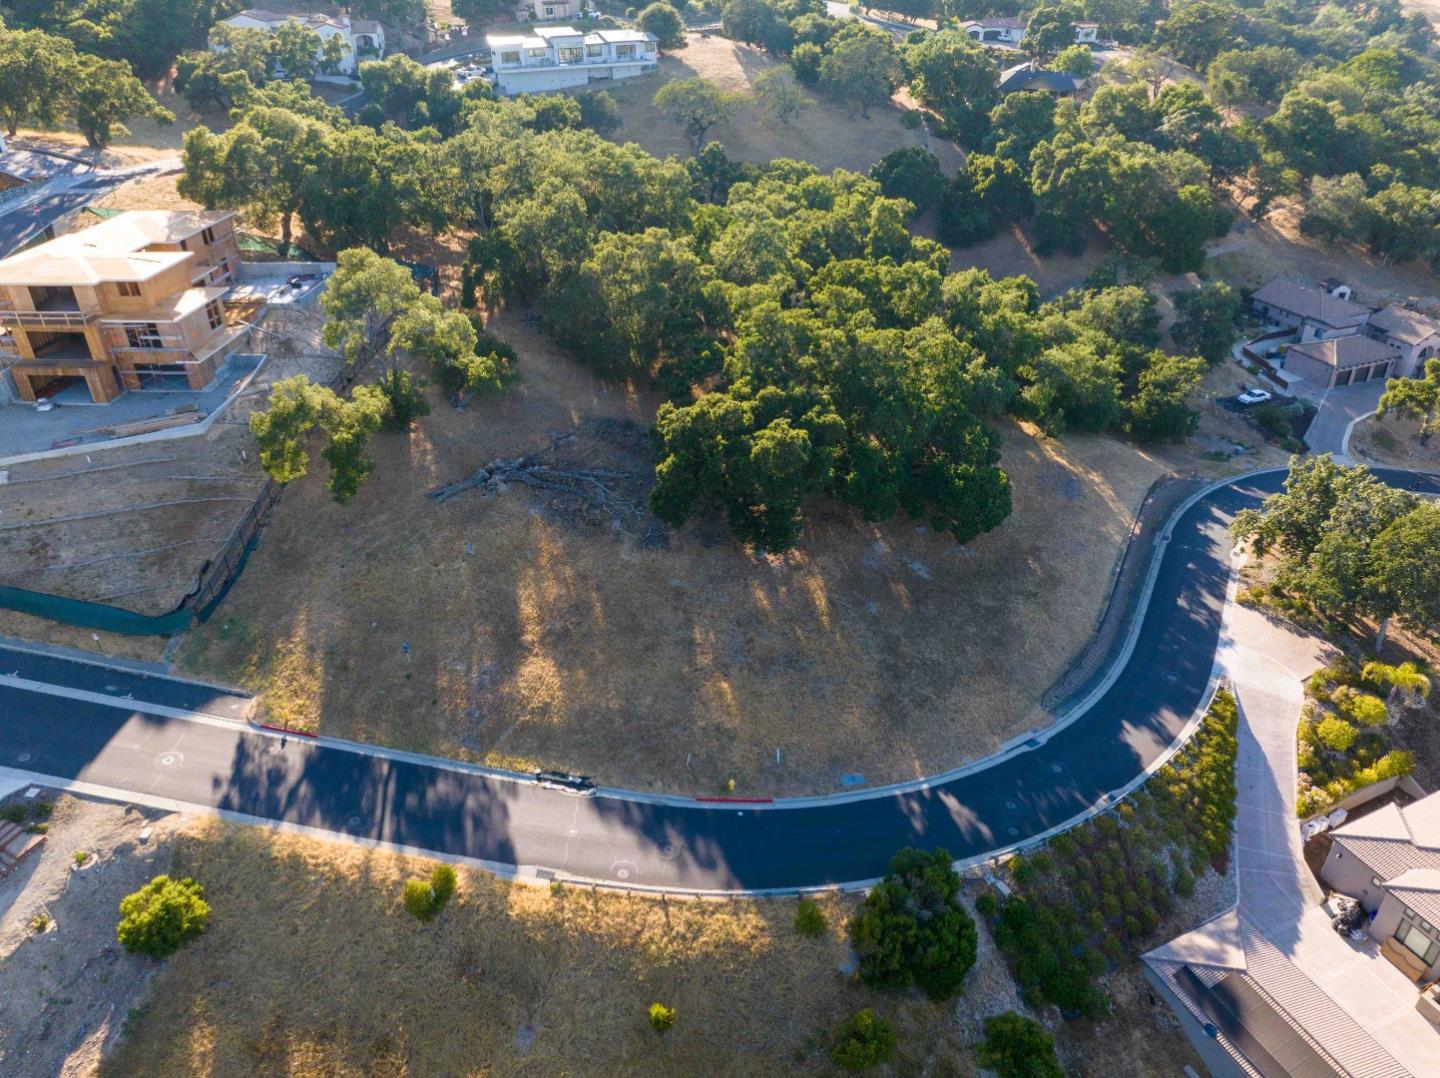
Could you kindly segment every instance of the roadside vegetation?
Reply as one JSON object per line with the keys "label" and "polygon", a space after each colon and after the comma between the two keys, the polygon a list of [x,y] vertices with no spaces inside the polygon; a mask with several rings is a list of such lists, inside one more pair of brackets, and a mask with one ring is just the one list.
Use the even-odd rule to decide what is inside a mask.
{"label": "roadside vegetation", "polygon": [[1412,660],[1394,666],[1374,660],[1361,665],[1343,656],[1312,675],[1306,682],[1306,702],[1302,710],[1297,735],[1298,788],[1296,812],[1303,819],[1326,811],[1345,796],[1373,783],[1410,774],[1417,766],[1414,752],[1392,746],[1394,721],[1406,710],[1425,709],[1431,692],[1430,672]]}
{"label": "roadside vegetation", "polygon": [[1041,849],[1013,857],[1008,868],[1015,892],[1009,898],[987,891],[975,904],[989,924],[997,944],[1007,956],[1025,1003],[1035,1009],[1054,1004],[1068,1018],[1105,1019],[1113,1005],[1100,979],[1161,940],[1172,912],[1195,892],[1197,880],[1211,870],[1224,875],[1228,868],[1235,809],[1236,703],[1229,691],[1218,691],[1197,732],[1183,749],[1139,790],[1110,812],[1049,840]]}

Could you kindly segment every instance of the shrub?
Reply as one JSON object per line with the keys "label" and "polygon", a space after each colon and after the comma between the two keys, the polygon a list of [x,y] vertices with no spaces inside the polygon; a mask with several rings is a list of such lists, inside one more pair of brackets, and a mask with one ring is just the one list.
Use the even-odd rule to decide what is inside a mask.
{"label": "shrub", "polygon": [[1053,1037],[1036,1021],[1013,1011],[986,1019],[984,1026],[984,1035],[979,1045],[978,1058],[981,1065],[993,1071],[1002,1078],[1064,1078],[1065,1073],[1056,1055]]}
{"label": "shrub", "polygon": [[191,878],[174,879],[162,874],[155,877],[141,889],[125,897],[118,906],[121,918],[117,926],[117,938],[127,951],[159,959],[168,956],[205,931],[211,909],[203,897],[203,888]]}
{"label": "shrub", "polygon": [[655,1032],[662,1034],[667,1032],[673,1027],[676,1015],[675,1009],[664,1005],[658,1002],[652,1002],[648,1011],[648,1020],[651,1027]]}
{"label": "shrub", "polygon": [[435,911],[430,884],[424,880],[413,878],[405,882],[403,890],[403,902],[407,911],[419,920],[427,921],[433,918]]}
{"label": "shrub", "polygon": [[1182,865],[1176,869],[1172,882],[1173,890],[1182,897],[1188,898],[1193,895],[1195,887],[1195,876],[1184,866]]}
{"label": "shrub", "polygon": [[1379,726],[1385,724],[1389,717],[1385,702],[1378,697],[1368,694],[1358,694],[1347,702],[1343,712],[1350,718],[1363,726]]}
{"label": "shrub", "polygon": [[1352,746],[1358,734],[1355,727],[1337,716],[1331,715],[1321,721],[1316,728],[1316,734],[1321,743],[1336,752],[1344,752]]}
{"label": "shrub", "polygon": [[832,1053],[833,1060],[841,1067],[851,1070],[861,1070],[888,1062],[896,1043],[896,1038],[889,1023],[866,1008],[845,1020],[837,1032],[836,1043]]}
{"label": "shrub", "polygon": [[811,938],[823,936],[826,930],[826,921],[823,912],[817,902],[807,896],[802,896],[797,906],[794,921],[795,928],[798,934]]}
{"label": "shrub", "polygon": [[913,109],[907,109],[902,112],[901,121],[903,126],[907,129],[914,130],[920,128],[922,119],[918,111]]}
{"label": "shrub", "polygon": [[416,878],[406,880],[403,892],[403,903],[407,911],[422,922],[432,920],[446,905],[456,889],[456,874],[454,868],[445,864],[436,864],[428,881]]}
{"label": "shrub", "polygon": [[20,803],[14,803],[0,808],[0,820],[18,825],[24,822],[27,816],[26,807]]}
{"label": "shrub", "polygon": [[955,996],[976,959],[978,938],[974,922],[959,900],[960,878],[952,867],[949,853],[942,849],[929,852],[907,849],[895,854],[886,877],[868,894],[849,924],[849,937],[860,957],[860,976],[867,983],[880,988],[903,989],[915,984],[934,1000]]}
{"label": "shrub", "polygon": [[39,912],[29,922],[29,927],[32,932],[38,934],[44,933],[48,929],[51,922],[50,916],[44,912]]}
{"label": "shrub", "polygon": [[85,849],[75,850],[72,854],[72,860],[77,867],[84,867],[91,859],[91,854]]}
{"label": "shrub", "polygon": [[993,918],[998,910],[998,900],[994,894],[988,891],[979,895],[975,901],[975,908],[980,915],[988,919]]}

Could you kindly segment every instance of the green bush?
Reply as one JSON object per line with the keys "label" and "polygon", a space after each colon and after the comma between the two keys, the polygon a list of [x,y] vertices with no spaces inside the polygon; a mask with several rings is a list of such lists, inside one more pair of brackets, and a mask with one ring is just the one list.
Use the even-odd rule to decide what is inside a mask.
{"label": "green bush", "polygon": [[975,908],[980,915],[988,919],[993,918],[998,910],[998,901],[994,893],[987,891],[978,896],[975,901]]}
{"label": "green bush", "polygon": [[896,1039],[890,1024],[867,1007],[845,1020],[838,1029],[832,1056],[835,1063],[848,1070],[861,1070],[880,1065],[888,1061],[895,1047]]}
{"label": "green bush", "polygon": [[158,875],[143,887],[121,900],[119,907],[121,918],[117,926],[117,938],[126,950],[158,959],[166,957],[205,931],[211,909],[203,897],[203,888],[191,878],[172,879],[167,875]]}
{"label": "green bush", "polygon": [[861,980],[877,988],[902,989],[917,985],[933,999],[945,999],[957,994],[976,958],[978,941],[976,925],[959,900],[960,878],[952,867],[949,853],[942,849],[928,852],[910,849],[897,852],[884,879],[867,895],[849,924],[850,939],[859,955]]}
{"label": "green bush", "polygon": [[795,930],[802,936],[813,938],[825,935],[827,925],[824,914],[817,902],[807,896],[802,896],[797,905],[794,921]]}
{"label": "green bush", "polygon": [[1376,696],[1368,694],[1358,694],[1348,701],[1343,712],[1353,720],[1363,726],[1382,726],[1389,720],[1388,710],[1383,700]]}
{"label": "green bush", "polygon": [[1183,898],[1188,898],[1193,895],[1195,887],[1195,876],[1184,866],[1182,865],[1176,869],[1172,882],[1172,889]]}
{"label": "green bush", "polygon": [[421,921],[430,921],[443,909],[453,895],[456,887],[456,873],[452,866],[437,863],[428,880],[413,878],[406,881],[403,891],[403,904],[408,912]]}
{"label": "green bush", "polygon": [[667,1032],[673,1027],[676,1015],[675,1009],[664,1005],[658,1002],[652,1002],[648,1010],[648,1020],[651,1027],[655,1032],[662,1034]]}
{"label": "green bush", "polygon": [[1015,1012],[1008,1012],[986,1019],[984,1025],[984,1035],[979,1045],[978,1058],[981,1065],[993,1071],[1001,1078],[1064,1078],[1065,1072],[1056,1055],[1053,1038],[1038,1022]]}
{"label": "green bush", "polygon": [[1321,743],[1336,752],[1344,752],[1352,746],[1359,733],[1354,726],[1337,716],[1328,716],[1317,725],[1316,734]]}
{"label": "green bush", "polygon": [[24,822],[27,817],[27,809],[23,803],[13,803],[0,808],[0,820],[18,825]]}

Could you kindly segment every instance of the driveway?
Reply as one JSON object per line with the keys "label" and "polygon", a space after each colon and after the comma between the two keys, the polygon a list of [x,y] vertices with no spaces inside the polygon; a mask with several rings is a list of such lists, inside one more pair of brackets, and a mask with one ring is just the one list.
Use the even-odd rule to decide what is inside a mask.
{"label": "driveway", "polygon": [[1324,895],[1305,862],[1294,804],[1296,784],[1296,728],[1303,699],[1302,680],[1323,663],[1326,646],[1319,640],[1268,621],[1263,615],[1230,602],[1217,660],[1232,682],[1242,711],[1238,736],[1236,837],[1239,883],[1239,911],[1287,958],[1377,1042],[1416,1074],[1440,1075],[1440,1036],[1415,1009],[1416,986],[1379,954],[1373,939],[1356,945],[1335,934],[1320,904]]}
{"label": "driveway", "polygon": [[1306,433],[1304,441],[1314,454],[1330,453],[1339,463],[1354,464],[1346,453],[1350,430],[1356,421],[1374,412],[1385,389],[1385,381],[1376,380],[1355,385],[1328,389],[1320,403],[1317,413]]}

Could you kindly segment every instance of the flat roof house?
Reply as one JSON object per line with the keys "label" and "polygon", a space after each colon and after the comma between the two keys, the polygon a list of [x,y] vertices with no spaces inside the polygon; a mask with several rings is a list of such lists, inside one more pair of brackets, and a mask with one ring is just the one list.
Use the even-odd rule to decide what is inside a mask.
{"label": "flat roof house", "polygon": [[[1022,16],[993,16],[963,22],[959,25],[972,39],[983,44],[1000,44],[1018,46],[1024,39],[1029,18]],[[1099,23],[1094,22],[1075,22],[1074,27],[1074,43],[1085,44],[1098,42]]]}
{"label": "flat roof house", "polygon": [[20,400],[33,401],[82,383],[93,403],[108,403],[125,391],[178,382],[197,390],[211,383],[220,365],[248,339],[248,328],[228,324],[223,301],[237,275],[240,261],[231,212],[131,211],[0,260],[0,369],[7,370]]}
{"label": "flat roof house", "polygon": [[1422,373],[1427,360],[1440,356],[1440,322],[1409,308],[1395,305],[1390,305],[1370,315],[1364,331],[1369,336],[1397,349],[1400,355],[1393,374],[1399,377],[1414,377]]}
{"label": "flat roof house", "polygon": [[514,35],[487,34],[486,41],[491,50],[497,92],[505,95],[556,90],[635,76],[655,70],[658,64],[659,49],[657,35],[633,30],[602,30],[584,33],[567,26],[537,27],[531,33]]}
{"label": "flat roof house", "polygon": [[1263,286],[1252,295],[1251,304],[1255,312],[1276,328],[1292,328],[1299,331],[1301,341],[1359,333],[1371,313],[1368,308],[1322,290],[1291,280],[1277,279]]}
{"label": "flat roof house", "polygon": [[1386,343],[1361,334],[1352,334],[1347,336],[1319,339],[1288,345],[1284,353],[1284,369],[1305,379],[1313,385],[1324,388],[1339,387],[1377,379],[1383,380],[1394,374],[1394,365],[1400,357],[1399,351]]}

